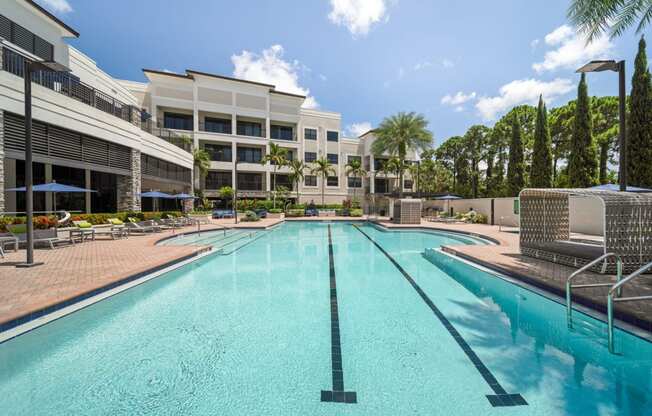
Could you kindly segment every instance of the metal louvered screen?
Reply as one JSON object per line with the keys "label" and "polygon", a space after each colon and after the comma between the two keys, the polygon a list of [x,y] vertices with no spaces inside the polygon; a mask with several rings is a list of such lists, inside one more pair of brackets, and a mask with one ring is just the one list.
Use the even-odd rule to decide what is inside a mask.
{"label": "metal louvered screen", "polygon": [[7,40],[10,40],[11,36],[11,26],[12,22],[7,18],[4,16],[0,15],[0,37],[1,37]]}
{"label": "metal louvered screen", "polygon": [[21,48],[33,53],[34,51],[34,37],[33,33],[19,25],[15,24],[13,26],[13,38],[11,41]]}
{"label": "metal louvered screen", "polygon": [[102,140],[89,137],[83,137],[82,153],[83,161],[87,163],[102,165],[106,165],[109,158],[109,143]]}
{"label": "metal louvered screen", "polygon": [[[131,170],[131,148],[92,137],[82,135],[73,131],[53,126],[34,120],[32,126],[32,140],[34,153],[40,155],[83,162],[93,165],[108,167],[124,170]],[[4,112],[4,146],[5,150],[24,151],[24,118],[10,113]]]}
{"label": "metal louvered screen", "polygon": [[50,156],[61,158],[76,160],[82,160],[82,154],[81,135],[62,129],[55,127],[51,127],[49,130],[49,139],[52,145],[50,148]]}
{"label": "metal louvered screen", "polygon": [[131,159],[131,149],[127,147],[111,143],[109,145],[109,166],[122,169],[129,170],[132,168]]}
{"label": "metal louvered screen", "polygon": [[164,179],[182,182],[190,182],[191,174],[190,169],[177,165],[173,163],[164,161],[152,156],[141,154],[141,169],[143,175]]}
{"label": "metal louvered screen", "polygon": [[47,61],[53,61],[53,45],[41,38],[35,35],[34,38],[34,54],[38,56]]}
{"label": "metal louvered screen", "polygon": [[24,151],[24,122],[22,117],[18,117],[8,113],[4,113],[4,146],[6,150]]}

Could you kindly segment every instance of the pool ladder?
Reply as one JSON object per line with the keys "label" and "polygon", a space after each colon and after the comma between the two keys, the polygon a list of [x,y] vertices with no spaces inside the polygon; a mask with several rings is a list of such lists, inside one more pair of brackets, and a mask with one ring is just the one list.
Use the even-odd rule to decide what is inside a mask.
{"label": "pool ladder", "polygon": [[[622,287],[629,282],[633,280],[652,268],[652,262],[646,264],[623,279],[622,276],[622,260],[620,256],[614,253],[606,253],[598,258],[572,273],[568,278],[566,284],[566,298],[567,320],[569,328],[572,328],[572,288],[610,287],[607,297],[608,343],[608,348],[610,353],[615,353],[614,344],[614,302],[628,302],[646,300],[652,300],[652,295],[625,297],[621,297],[622,293]],[[605,261],[603,268],[606,267],[606,260],[612,257],[616,259],[617,280],[615,284],[612,283],[572,284],[572,280],[581,273],[587,270],[601,262]]]}

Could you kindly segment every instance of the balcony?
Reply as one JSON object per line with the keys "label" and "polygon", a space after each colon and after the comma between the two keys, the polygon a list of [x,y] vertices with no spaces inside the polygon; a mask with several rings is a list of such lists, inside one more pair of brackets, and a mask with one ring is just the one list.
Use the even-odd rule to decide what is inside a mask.
{"label": "balcony", "polygon": [[232,133],[231,123],[218,123],[210,121],[206,122],[199,122],[199,131],[203,132],[216,133],[222,134],[231,135]]}
{"label": "balcony", "polygon": [[[140,119],[140,110],[133,106],[124,103],[82,82],[73,75],[66,73],[39,71],[32,73],[32,79],[33,83],[37,84],[119,118],[130,123],[138,122]],[[6,71],[22,78],[24,75],[25,63],[28,59],[13,50],[3,47],[2,50],[2,70]]]}
{"label": "balcony", "polygon": [[191,136],[193,132],[184,133],[183,131],[168,129],[160,126],[160,122],[156,124],[150,119],[145,121],[141,122],[141,129],[174,145],[188,152],[192,151],[193,140]]}

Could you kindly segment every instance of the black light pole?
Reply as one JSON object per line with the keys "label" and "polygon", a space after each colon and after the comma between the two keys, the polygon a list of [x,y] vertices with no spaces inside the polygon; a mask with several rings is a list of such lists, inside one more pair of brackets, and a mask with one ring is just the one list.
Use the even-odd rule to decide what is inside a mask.
{"label": "black light pole", "polygon": [[626,81],[625,60],[617,62],[614,60],[596,60],[588,63],[575,71],[579,73],[610,71],[618,72],[619,76],[619,191],[626,191],[627,185],[627,147],[626,124]]}
{"label": "black light pole", "polygon": [[26,205],[26,262],[17,264],[16,267],[32,267],[44,264],[41,262],[34,262],[34,239],[33,216],[33,165],[32,138],[32,95],[31,91],[32,77],[32,71],[38,71],[67,72],[70,70],[62,65],[55,62],[36,62],[23,58],[23,65],[24,89],[24,103],[25,107],[24,111],[25,149],[25,185],[26,191],[25,195]]}

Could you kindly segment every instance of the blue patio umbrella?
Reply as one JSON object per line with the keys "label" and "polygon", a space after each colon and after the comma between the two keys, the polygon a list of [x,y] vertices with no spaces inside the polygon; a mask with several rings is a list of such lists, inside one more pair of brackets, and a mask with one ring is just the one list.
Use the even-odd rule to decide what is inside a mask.
{"label": "blue patio umbrella", "polygon": [[[620,191],[619,185],[615,184],[604,184],[602,185],[594,186],[587,189],[597,190],[614,191]],[[641,193],[652,192],[652,189],[649,189],[631,186],[627,186],[625,191],[630,192]]]}
{"label": "blue patio umbrella", "polygon": [[[42,184],[32,186],[32,192],[54,192],[54,210],[56,213],[56,193],[92,193],[97,191],[89,189],[77,187],[75,186],[62,184],[54,182]],[[5,189],[7,191],[22,192],[26,192],[26,187],[20,187],[16,188]]]}
{"label": "blue patio umbrella", "polygon": [[174,198],[179,199],[194,199],[195,197],[195,196],[184,193],[181,193],[173,195]]}
{"label": "blue patio umbrella", "polygon": [[142,193],[139,195],[142,197],[157,198],[170,199],[174,199],[176,198],[172,195],[158,191],[152,191],[148,192]]}

